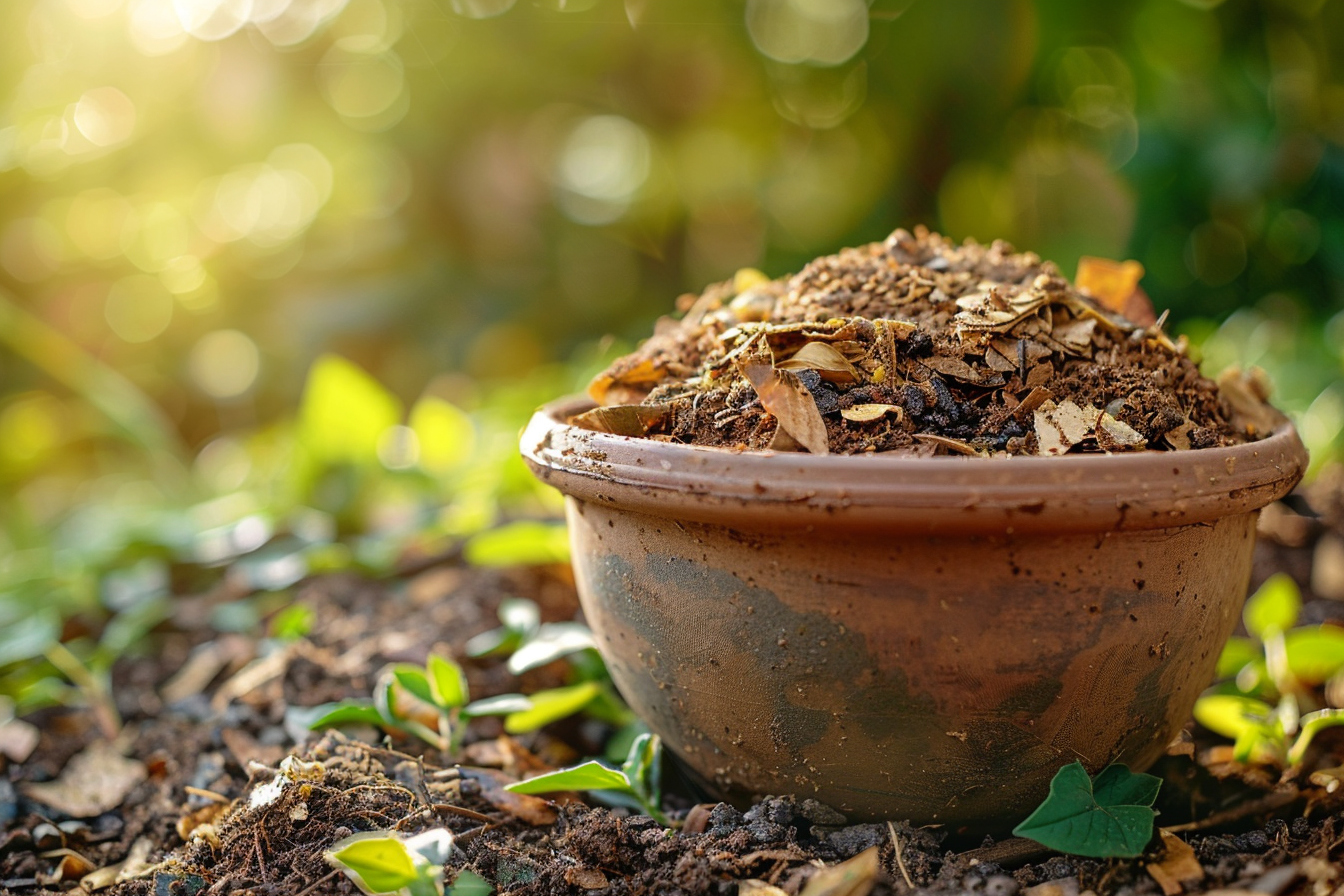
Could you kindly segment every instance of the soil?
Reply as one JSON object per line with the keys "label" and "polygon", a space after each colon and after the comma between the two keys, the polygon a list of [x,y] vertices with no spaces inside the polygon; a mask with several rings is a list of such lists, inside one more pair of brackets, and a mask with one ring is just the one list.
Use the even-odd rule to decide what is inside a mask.
{"label": "soil", "polygon": [[[154,635],[155,654],[124,658],[115,670],[114,693],[126,726],[109,750],[88,710],[55,708],[32,717],[41,741],[23,762],[8,761],[0,778],[0,892],[18,894],[351,894],[359,891],[322,856],[336,840],[359,831],[447,828],[457,835],[446,878],[469,868],[506,894],[799,894],[842,894],[923,892],[1047,896],[1210,892],[1228,887],[1262,893],[1326,894],[1344,884],[1339,852],[1344,845],[1344,740],[1338,728],[1320,735],[1303,769],[1291,776],[1231,762],[1228,744],[1193,726],[1153,771],[1164,779],[1157,821],[1179,839],[1155,838],[1141,859],[1104,861],[1056,855],[1024,839],[972,842],[955,831],[884,824],[849,825],[824,805],[785,796],[740,809],[705,801],[672,771],[665,785],[664,808],[681,826],[669,832],[649,818],[568,799],[558,804],[509,794],[501,785],[527,772],[599,754],[612,729],[592,720],[561,722],[537,734],[510,739],[493,718],[473,721],[463,756],[448,756],[371,730],[310,734],[286,724],[286,710],[350,696],[367,696],[380,667],[389,662],[421,662],[432,649],[462,658],[466,639],[494,626],[497,603],[506,595],[533,598],[549,622],[574,618],[578,608],[567,568],[491,570],[465,568],[446,562],[384,581],[332,575],[305,582],[295,600],[313,609],[315,624],[305,638],[287,643],[212,629],[210,608],[237,598],[225,588],[178,600],[179,612]],[[1335,548],[1344,536],[1344,473],[1336,469],[1263,516],[1255,580],[1286,570],[1304,589],[1306,621],[1344,620],[1344,570]],[[561,662],[514,679],[499,659],[467,663],[473,696],[556,686],[565,672]],[[68,779],[81,757],[97,754],[101,774],[57,799],[32,785]],[[875,847],[877,864],[849,884],[825,885],[824,866],[870,858]],[[253,797],[289,774],[269,803]]]}
{"label": "soil", "polygon": [[[601,408],[574,418],[579,425],[614,433],[738,449],[776,449],[848,454],[899,450],[913,453],[1022,454],[1203,448],[1252,440],[1271,430],[1282,419],[1264,404],[1268,391],[1262,377],[1231,373],[1221,385],[1201,376],[1181,341],[1168,338],[1133,278],[1088,275],[1088,290],[1069,283],[1054,264],[1003,243],[957,245],[920,227],[914,234],[899,229],[886,240],[816,259],[795,276],[770,281],[754,270],[681,301],[682,319],[660,321],[653,337],[596,378],[589,390]],[[1107,262],[1092,259],[1084,272],[1109,271]]]}

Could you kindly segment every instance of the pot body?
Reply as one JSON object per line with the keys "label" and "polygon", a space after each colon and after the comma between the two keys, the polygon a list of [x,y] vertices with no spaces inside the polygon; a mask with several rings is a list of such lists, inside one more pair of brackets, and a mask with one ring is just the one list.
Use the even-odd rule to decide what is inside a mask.
{"label": "pot body", "polygon": [[[1236,622],[1249,577],[1257,507],[1293,487],[1306,457],[1291,430],[1227,459],[1209,455],[1193,474],[1179,456],[1159,496],[1107,468],[1138,456],[988,460],[969,458],[826,458],[724,452],[588,433],[560,423],[573,406],[544,409],[523,439],[533,470],[568,493],[567,507],[579,596],[616,684],[634,709],[710,790],[735,801],[789,792],[819,800],[855,819],[899,818],[990,831],[1012,826],[1044,798],[1054,772],[1077,758],[1092,772],[1115,760],[1140,769],[1153,762],[1185,722]],[[1108,478],[1112,500],[1084,513],[1077,497]],[[1078,461],[1092,461],[1071,487]]]}

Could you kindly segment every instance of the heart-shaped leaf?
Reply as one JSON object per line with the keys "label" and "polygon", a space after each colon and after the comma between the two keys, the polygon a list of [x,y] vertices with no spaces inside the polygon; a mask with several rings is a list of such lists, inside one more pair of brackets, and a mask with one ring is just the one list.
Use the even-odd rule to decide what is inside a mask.
{"label": "heart-shaped leaf", "polygon": [[1133,773],[1124,765],[1112,765],[1103,770],[1093,782],[1081,763],[1076,761],[1065,766],[1053,777],[1048,798],[1023,822],[1014,829],[1014,835],[1029,838],[1049,848],[1076,855],[1099,858],[1139,856],[1151,837],[1155,813],[1151,807],[1160,786],[1160,779],[1149,775]]}

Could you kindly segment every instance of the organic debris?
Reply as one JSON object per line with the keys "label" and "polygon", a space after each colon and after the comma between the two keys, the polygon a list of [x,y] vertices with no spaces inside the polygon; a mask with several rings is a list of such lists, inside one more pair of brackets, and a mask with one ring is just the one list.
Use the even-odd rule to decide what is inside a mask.
{"label": "organic debris", "polygon": [[1003,243],[957,245],[920,227],[912,234],[899,229],[886,240],[814,260],[795,276],[772,281],[752,271],[682,301],[683,319],[661,321],[652,338],[597,377],[588,390],[600,407],[572,418],[576,425],[609,433],[732,448],[802,450],[817,454],[902,450],[913,453],[1034,454],[1189,449],[1231,444],[1264,437],[1284,419],[1265,403],[1269,391],[1261,374],[1230,373],[1219,385],[1201,376],[1181,341],[1169,338],[1138,285],[1141,265],[1084,258],[1075,288],[1052,263]]}

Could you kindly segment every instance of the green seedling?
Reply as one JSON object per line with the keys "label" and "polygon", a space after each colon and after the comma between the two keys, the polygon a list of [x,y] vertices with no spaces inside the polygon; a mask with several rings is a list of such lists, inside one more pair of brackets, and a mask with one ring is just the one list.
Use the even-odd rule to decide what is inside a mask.
{"label": "green seedling", "polygon": [[520,694],[507,694],[471,702],[465,674],[455,662],[432,654],[423,668],[410,664],[398,664],[384,671],[375,687],[372,699],[355,699],[326,704],[308,711],[313,717],[306,725],[311,730],[348,724],[368,724],[414,736],[449,754],[457,753],[470,718],[516,714],[534,709],[532,700]]}
{"label": "green seedling", "polygon": [[[435,828],[404,840],[389,831],[359,833],[338,842],[324,854],[329,864],[346,874],[362,892],[374,896],[397,893],[401,896],[444,896],[443,867],[454,847],[453,834],[444,828]],[[486,896],[493,890],[486,881],[470,871],[461,871],[452,887],[447,889],[447,896]]]}
{"label": "green seedling", "polygon": [[1053,778],[1047,798],[1028,818],[1013,830],[1013,835],[1027,838],[1064,853],[1095,858],[1132,857],[1140,855],[1152,836],[1155,812],[1152,808],[1162,781],[1151,775],[1131,772],[1124,764],[1109,765],[1091,780],[1080,762],[1076,761],[1063,767]]}
{"label": "green seedling", "polygon": [[[1344,710],[1315,707],[1314,689],[1344,671],[1344,628],[1329,625],[1294,627],[1302,606],[1297,584],[1283,573],[1270,577],[1247,601],[1242,617],[1251,638],[1231,638],[1220,656],[1217,671],[1218,677],[1231,680],[1207,690],[1196,703],[1193,716],[1201,725],[1234,741],[1233,757],[1238,761],[1294,767],[1302,762],[1315,735],[1325,728],[1344,723]],[[1314,711],[1301,712],[1304,706]]]}
{"label": "green seedling", "polygon": [[594,760],[508,785],[505,789],[522,794],[542,794],[566,791],[588,791],[603,802],[630,808],[648,815],[664,826],[670,826],[670,822],[661,810],[661,742],[657,735],[645,733],[636,738],[620,768],[613,768]]}

